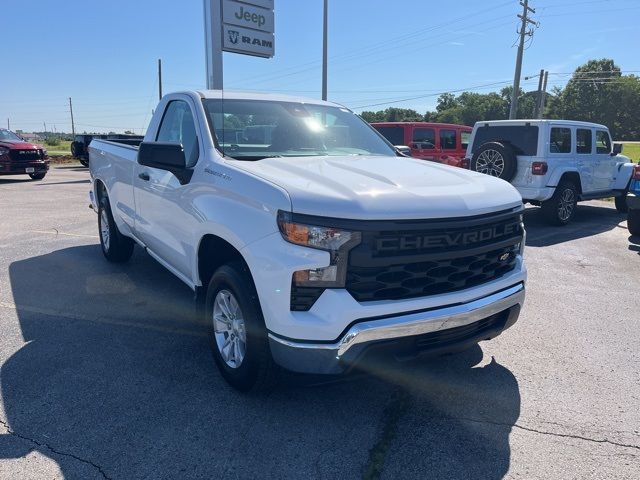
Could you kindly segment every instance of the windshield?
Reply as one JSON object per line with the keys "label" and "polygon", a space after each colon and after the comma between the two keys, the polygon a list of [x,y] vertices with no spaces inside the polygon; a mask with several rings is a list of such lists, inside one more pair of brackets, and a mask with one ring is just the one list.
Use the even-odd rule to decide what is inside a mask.
{"label": "windshield", "polygon": [[23,141],[21,137],[10,131],[5,129],[0,129],[0,142],[1,140],[10,141]]}
{"label": "windshield", "polygon": [[263,158],[278,157],[368,155],[396,156],[395,151],[367,124],[352,112],[345,108],[300,103],[257,100],[234,100],[204,99],[203,103],[216,139],[224,155],[241,160],[258,160]]}

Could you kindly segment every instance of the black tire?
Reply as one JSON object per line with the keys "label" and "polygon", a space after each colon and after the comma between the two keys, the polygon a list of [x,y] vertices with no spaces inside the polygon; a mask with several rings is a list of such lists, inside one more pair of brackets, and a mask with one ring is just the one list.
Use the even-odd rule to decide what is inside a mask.
{"label": "black tire", "polygon": [[628,207],[626,199],[627,195],[627,194],[626,190],[621,196],[615,197],[615,205],[617,212],[622,213],[627,213],[628,211]]}
{"label": "black tire", "polygon": [[84,167],[88,167],[89,166],[89,162],[88,158],[84,157],[80,157],[78,160]]}
{"label": "black tire", "polygon": [[[99,202],[98,213],[98,224],[100,243],[105,258],[109,261],[115,263],[123,263],[129,260],[133,252],[134,243],[132,239],[121,234],[118,229],[113,217],[107,196],[103,195]],[[108,229],[103,232],[103,225]],[[108,235],[104,234],[108,231]]]}
{"label": "black tire", "polygon": [[41,180],[45,178],[46,174],[46,172],[42,172],[38,173],[30,173],[29,175],[32,180]]}
{"label": "black tire", "polygon": [[480,146],[473,154],[470,166],[471,170],[490,175],[500,178],[506,181],[512,180],[515,175],[517,166],[517,158],[514,150],[508,143],[494,142],[487,142]]}
{"label": "black tire", "polygon": [[627,221],[629,233],[634,236],[640,236],[640,209],[629,209],[627,216]]}
{"label": "black tire", "polygon": [[[205,320],[208,324],[210,344],[215,361],[224,379],[233,387],[242,392],[253,392],[268,391],[276,382],[278,369],[272,358],[265,325],[256,290],[246,265],[241,262],[233,262],[219,267],[211,278],[207,290],[205,305]],[[244,356],[236,366],[230,366],[223,357],[216,336],[214,325],[214,308],[217,296],[226,294],[232,294],[239,308],[239,315],[244,321],[244,330],[246,339]],[[218,332],[223,338],[228,339],[225,333]]]}
{"label": "black tire", "polygon": [[73,158],[78,158],[78,149],[76,141],[72,142],[70,147],[71,153]]}
{"label": "black tire", "polygon": [[576,211],[578,196],[578,190],[574,182],[565,179],[558,184],[552,197],[548,200],[542,203],[541,209],[546,220],[552,225],[561,226],[568,224],[574,216]]}

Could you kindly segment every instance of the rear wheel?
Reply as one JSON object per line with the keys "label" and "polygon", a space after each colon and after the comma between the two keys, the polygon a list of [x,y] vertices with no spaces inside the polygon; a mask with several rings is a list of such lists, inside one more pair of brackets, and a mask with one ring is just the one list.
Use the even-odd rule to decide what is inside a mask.
{"label": "rear wheel", "polygon": [[256,291],[246,266],[240,262],[232,262],[219,268],[212,277],[207,290],[205,314],[210,333],[210,342],[215,361],[222,375],[231,386],[242,392],[267,390],[273,386],[277,377],[277,367],[273,361],[268,343],[267,333]]}
{"label": "rear wheel", "polygon": [[104,194],[100,201],[98,211],[98,221],[100,242],[103,253],[106,259],[111,262],[118,263],[122,263],[129,260],[133,252],[134,243],[133,240],[121,234],[118,229],[113,218],[108,199]]}
{"label": "rear wheel", "polygon": [[616,210],[620,213],[627,213],[628,211],[628,207],[626,197],[627,197],[627,193],[626,191],[621,195],[615,198],[615,204]]}
{"label": "rear wheel", "polygon": [[557,186],[553,195],[550,199],[542,203],[541,208],[544,216],[550,224],[561,226],[568,224],[574,216],[576,210],[578,197],[578,189],[572,181],[564,180]]}
{"label": "rear wheel", "polygon": [[84,157],[80,157],[79,159],[78,157],[79,162],[85,167],[88,167],[89,165],[89,163],[88,158]]}
{"label": "rear wheel", "polygon": [[628,228],[630,234],[636,236],[640,236],[640,209],[628,209],[628,216],[627,220]]}
{"label": "rear wheel", "polygon": [[33,173],[29,174],[30,178],[33,180],[41,180],[45,177],[46,173],[47,172],[42,172],[40,173]]}

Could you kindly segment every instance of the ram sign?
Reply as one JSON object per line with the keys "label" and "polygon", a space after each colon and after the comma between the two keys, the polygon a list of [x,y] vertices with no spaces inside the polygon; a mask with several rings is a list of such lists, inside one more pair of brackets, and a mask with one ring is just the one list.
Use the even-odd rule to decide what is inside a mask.
{"label": "ram sign", "polygon": [[240,1],[232,0],[223,0],[222,7],[222,49],[225,51],[263,57],[269,58],[274,56],[275,47],[273,0],[244,0]]}

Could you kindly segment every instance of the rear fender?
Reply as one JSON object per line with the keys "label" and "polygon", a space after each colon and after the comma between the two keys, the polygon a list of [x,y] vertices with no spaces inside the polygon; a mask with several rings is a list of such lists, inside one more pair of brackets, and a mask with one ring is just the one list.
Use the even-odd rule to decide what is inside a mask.
{"label": "rear fender", "polygon": [[565,174],[569,174],[579,180],[579,184],[578,186],[582,192],[581,178],[578,171],[572,168],[558,167],[552,171],[547,184],[548,187],[556,187],[559,183],[562,178]]}

